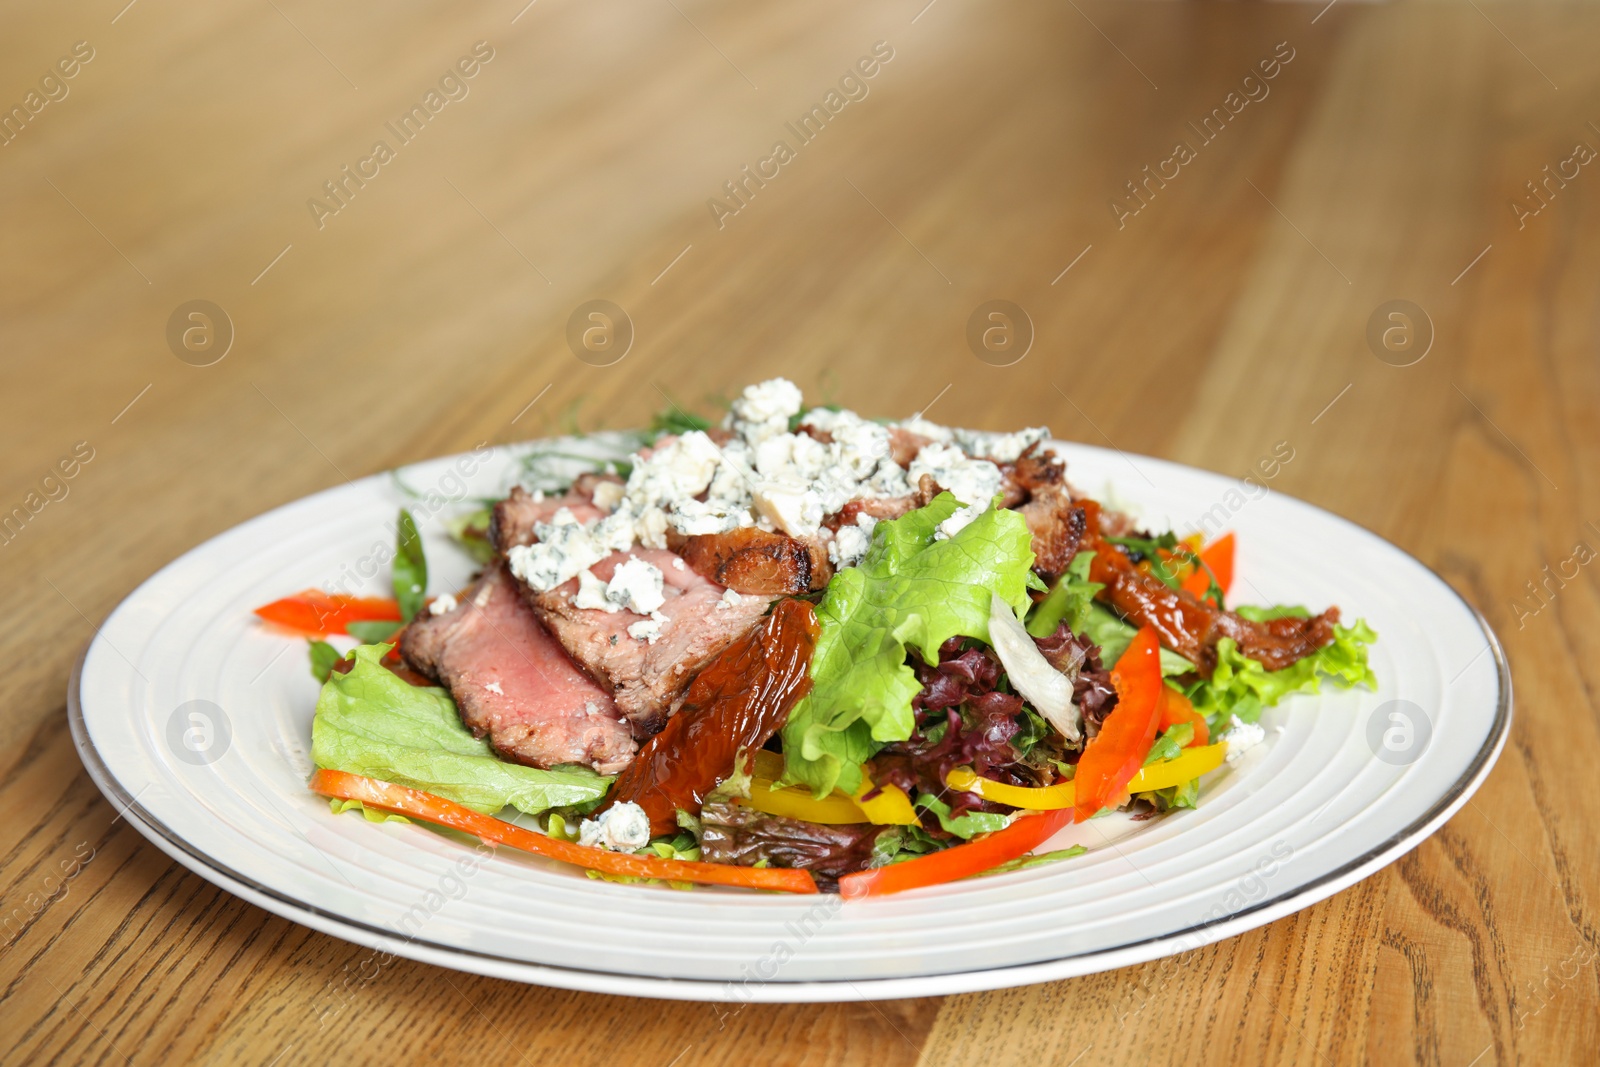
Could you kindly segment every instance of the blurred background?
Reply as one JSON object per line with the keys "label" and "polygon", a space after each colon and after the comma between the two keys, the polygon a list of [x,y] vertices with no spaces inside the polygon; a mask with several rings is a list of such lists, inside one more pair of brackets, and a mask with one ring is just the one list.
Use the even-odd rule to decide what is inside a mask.
{"label": "blurred background", "polygon": [[[29,1056],[261,1061],[318,1033],[306,1004],[351,950],[216,892],[121,828],[75,762],[62,718],[68,670],[100,620],[148,574],[221,530],[300,495],[425,457],[565,431],[638,426],[670,403],[709,412],[748,382],[779,374],[859,412],[999,429],[1046,423],[1060,436],[1243,476],[1286,441],[1295,455],[1272,484],[1386,535],[1442,572],[1506,638],[1518,676],[1518,733],[1484,794],[1514,838],[1465,813],[1409,860],[1310,912],[1208,950],[1219,970],[1187,975],[1163,995],[1235,1014],[1245,1047],[1303,1062],[1402,1059],[1507,1062],[1540,1047],[1550,1063],[1593,1043],[1596,804],[1556,791],[1592,775],[1595,591],[1589,579],[1546,609],[1527,584],[1596,533],[1597,220],[1600,10],[1562,2],[1273,3],[909,0],[791,5],[693,0],[522,0],[472,5],[102,0],[5,7],[0,23],[0,555],[3,765],[15,886],[27,886],[30,857],[92,823],[109,861],[32,941],[8,939],[0,971],[45,959],[51,982],[7,986],[0,1009],[27,1024]],[[1164,1058],[1193,1037],[1146,1012],[1137,1035],[1115,1021],[1155,965],[1054,986],[943,1002],[750,1009],[726,1031],[708,1013],[653,1031],[654,1006],[507,985],[403,963],[340,1041],[369,1055],[415,1023],[424,1042],[466,1036],[503,1051],[579,1047],[586,1025],[627,1036],[646,1061],[666,1063],[689,1040],[689,1062],[742,1062],[786,1033],[782,1056],[836,1063],[845,1046],[878,1062],[953,1062],[1069,1013],[1118,1056]],[[1575,944],[1591,946],[1589,972],[1529,1032],[1527,990]],[[494,1037],[495,1006],[518,1014]]]}

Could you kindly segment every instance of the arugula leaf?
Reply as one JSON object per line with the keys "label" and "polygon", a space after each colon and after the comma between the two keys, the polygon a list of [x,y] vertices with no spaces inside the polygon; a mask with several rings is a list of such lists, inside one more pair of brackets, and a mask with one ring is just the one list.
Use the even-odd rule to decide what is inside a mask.
{"label": "arugula leaf", "polygon": [[334,666],[343,656],[328,642],[320,640],[310,640],[308,649],[312,676],[320,683],[326,682]]}
{"label": "arugula leaf", "polygon": [[392,567],[392,587],[400,608],[403,621],[409,622],[424,605],[427,582],[427,567],[422,541],[413,517],[408,510],[402,508],[399,513],[396,544],[396,554]]}
{"label": "arugula leaf", "polygon": [[1210,567],[1193,548],[1179,540],[1174,532],[1169,531],[1153,538],[1103,536],[1104,541],[1128,548],[1150,563],[1152,574],[1171,589],[1179,590],[1183,583],[1175,569],[1184,563],[1204,572],[1208,580],[1208,586],[1201,599],[1211,599],[1219,610],[1226,610],[1223,591]]}
{"label": "arugula leaf", "polygon": [[852,793],[862,780],[860,765],[886,742],[908,739],[915,724],[911,701],[921,686],[906,660],[908,650],[916,650],[925,662],[937,662],[939,646],[950,637],[964,636],[987,642],[991,591],[1018,610],[1027,605],[1027,576],[1034,560],[1026,519],[1015,511],[990,508],[949,540],[934,541],[934,530],[960,506],[949,493],[942,493],[926,506],[875,526],[871,546],[859,566],[836,573],[817,608],[820,632],[811,667],[813,690],[792,711],[783,732],[786,766],[784,784],[805,783],[820,798],[838,786]]}
{"label": "arugula leaf", "polygon": [[1025,855],[998,865],[972,877],[981,877],[1029,868],[1072,858],[1084,854],[1089,850],[1084,845],[1076,845],[1065,849],[1057,850],[1046,853]]}
{"label": "arugula leaf", "polygon": [[379,620],[369,621],[363,620],[346,623],[345,633],[356,638],[364,644],[374,644],[386,641],[392,637],[403,627],[404,623],[387,620]]}
{"label": "arugula leaf", "polygon": [[696,430],[703,431],[710,429],[714,424],[710,420],[688,412],[674,405],[658,412],[653,416],[649,428],[650,433],[657,437],[670,434],[679,435]]}
{"label": "arugula leaf", "polygon": [[318,767],[372,777],[439,795],[489,815],[509,806],[530,814],[597,800],[605,795],[611,780],[578,765],[545,770],[504,762],[494,755],[488,742],[474,737],[462,724],[453,701],[444,689],[411,686],[380,664],[390,645],[360,645],[350,653],[355,663],[349,672],[332,674],[322,689],[312,727],[312,759]]}
{"label": "arugula leaf", "polygon": [[1028,633],[1035,638],[1049,637],[1054,633],[1061,622],[1065,621],[1072,634],[1082,634],[1094,596],[1103,589],[1104,584],[1089,581],[1089,571],[1096,552],[1078,552],[1044,599],[1035,604],[1030,613],[1026,626]]}
{"label": "arugula leaf", "polygon": [[447,520],[446,526],[451,538],[478,563],[485,564],[493,559],[495,550],[488,536],[489,525],[492,518],[492,507],[485,507]]}

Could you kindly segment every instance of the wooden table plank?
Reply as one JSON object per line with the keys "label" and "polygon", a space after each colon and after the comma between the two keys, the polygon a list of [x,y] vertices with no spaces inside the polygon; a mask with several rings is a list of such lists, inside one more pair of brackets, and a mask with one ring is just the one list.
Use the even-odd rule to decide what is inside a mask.
{"label": "wooden table plank", "polygon": [[[1588,785],[1600,760],[1600,603],[1589,567],[1563,562],[1600,549],[1597,193],[1591,165],[1534,200],[1525,184],[1600,137],[1595,13],[1568,5],[1079,5],[551,3],[477,10],[290,2],[229,8],[115,0],[87,8],[36,7],[2,15],[0,101],[17,101],[80,39],[95,55],[0,153],[0,511],[36,505],[0,549],[0,643],[10,668],[0,680],[1,823],[0,1056],[7,1062],[298,1062],[496,1058],[569,1063],[1422,1062],[1450,1065],[1578,1062],[1600,1045],[1600,799]],[[302,494],[427,456],[563,430],[638,425],[664,401],[702,404],[773,373],[870,414],[930,416],[994,428],[1046,422],[1062,435],[1242,475],[1282,442],[1294,452],[1271,486],[1334,509],[1418,554],[1484,612],[1508,645],[1520,703],[1505,757],[1470,806],[1400,863],[1330,900],[1255,932],[1143,967],[1029,988],[921,1001],[719,1009],[528,988],[400,961],[378,967],[363,950],[272,917],[187,874],[128,828],[81,771],[64,726],[65,679],[97,622],[144,577],[213,533]],[[879,40],[894,50],[868,89],[719,229],[707,205]],[[319,228],[306,205],[479,40],[495,50],[469,87]],[[1148,185],[1138,214],[1126,187],[1280,47],[1294,57],[1173,180]],[[577,363],[562,338],[571,308],[599,295],[624,305],[637,327],[636,349],[614,369]],[[971,309],[996,296],[1025,306],[1038,336],[1025,361],[1004,369],[978,363],[961,339]],[[178,362],[163,339],[168,315],[194,297],[221,303],[238,329],[228,358],[206,369]],[[1436,333],[1426,360],[1404,369],[1379,362],[1364,340],[1369,315],[1394,297],[1425,307]],[[47,505],[41,479],[82,441],[93,457]]]}

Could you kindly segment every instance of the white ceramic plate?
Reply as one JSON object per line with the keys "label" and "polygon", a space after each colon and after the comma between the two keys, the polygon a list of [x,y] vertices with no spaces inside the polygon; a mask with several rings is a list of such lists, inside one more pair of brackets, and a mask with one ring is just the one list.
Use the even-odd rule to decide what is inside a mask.
{"label": "white ceramic plate", "polygon": [[[103,793],[152,843],[202,877],[278,915],[383,952],[492,976],[589,991],[702,1000],[816,1001],[954,994],[1080,975],[1166,956],[1260,926],[1330,896],[1405,854],[1461,807],[1490,770],[1510,727],[1511,683],[1499,644],[1482,619],[1425,565],[1364,529],[1292,498],[1167,462],[1058,442],[1073,482],[1092,493],[1109,485],[1155,528],[1195,529],[1204,515],[1239,533],[1237,600],[1342,606],[1346,618],[1365,617],[1381,636],[1371,655],[1380,688],[1294,697],[1262,717],[1268,740],[1207,780],[1199,808],[1139,823],[1117,815],[1067,829],[1049,847],[1084,842],[1092,851],[1077,859],[846,906],[836,896],[800,898],[712,888],[683,892],[591,880],[569,868],[505,850],[490,856],[416,825],[372,824],[354,814],[335,816],[309,791],[309,732],[316,692],[303,644],[262,629],[250,609],[285,594],[372,570],[352,591],[383,593],[388,573],[372,561],[400,504],[421,510],[435,593],[463,584],[472,567],[446,540],[442,520],[463,505],[432,509],[381,475],[317,494],[258,517],[200,546],[154,575],[114,611],[88,649],[70,688],[70,724],[83,761]],[[406,486],[458,499],[500,492],[520,467],[504,448],[485,459],[445,458],[405,470]]]}

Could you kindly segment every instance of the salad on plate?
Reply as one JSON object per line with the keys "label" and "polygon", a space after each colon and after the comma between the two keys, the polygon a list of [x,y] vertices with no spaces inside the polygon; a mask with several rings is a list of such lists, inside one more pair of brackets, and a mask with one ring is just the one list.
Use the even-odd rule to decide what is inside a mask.
{"label": "salad on plate", "polygon": [[1202,779],[1263,738],[1260,713],[1292,693],[1375,682],[1366,655],[1376,636],[1361,620],[1343,626],[1339,610],[1232,603],[1235,540],[1158,532],[1074,487],[1043,426],[1006,434],[951,428],[920,419],[879,422],[833,406],[806,407],[799,388],[781,377],[746,388],[718,424],[677,411],[646,434],[526,452],[523,483],[449,527],[480,568],[467,588],[427,596],[427,563],[412,515],[399,514],[390,599],[308,590],[257,609],[265,624],[311,637],[312,671],[323,683],[312,728],[313,790],[374,820],[420,820],[582,868],[592,877],[686,888],[700,884],[864,898],[1071,858],[1083,848],[1037,851],[1066,826],[1120,809],[1143,819],[1199,804]]}

